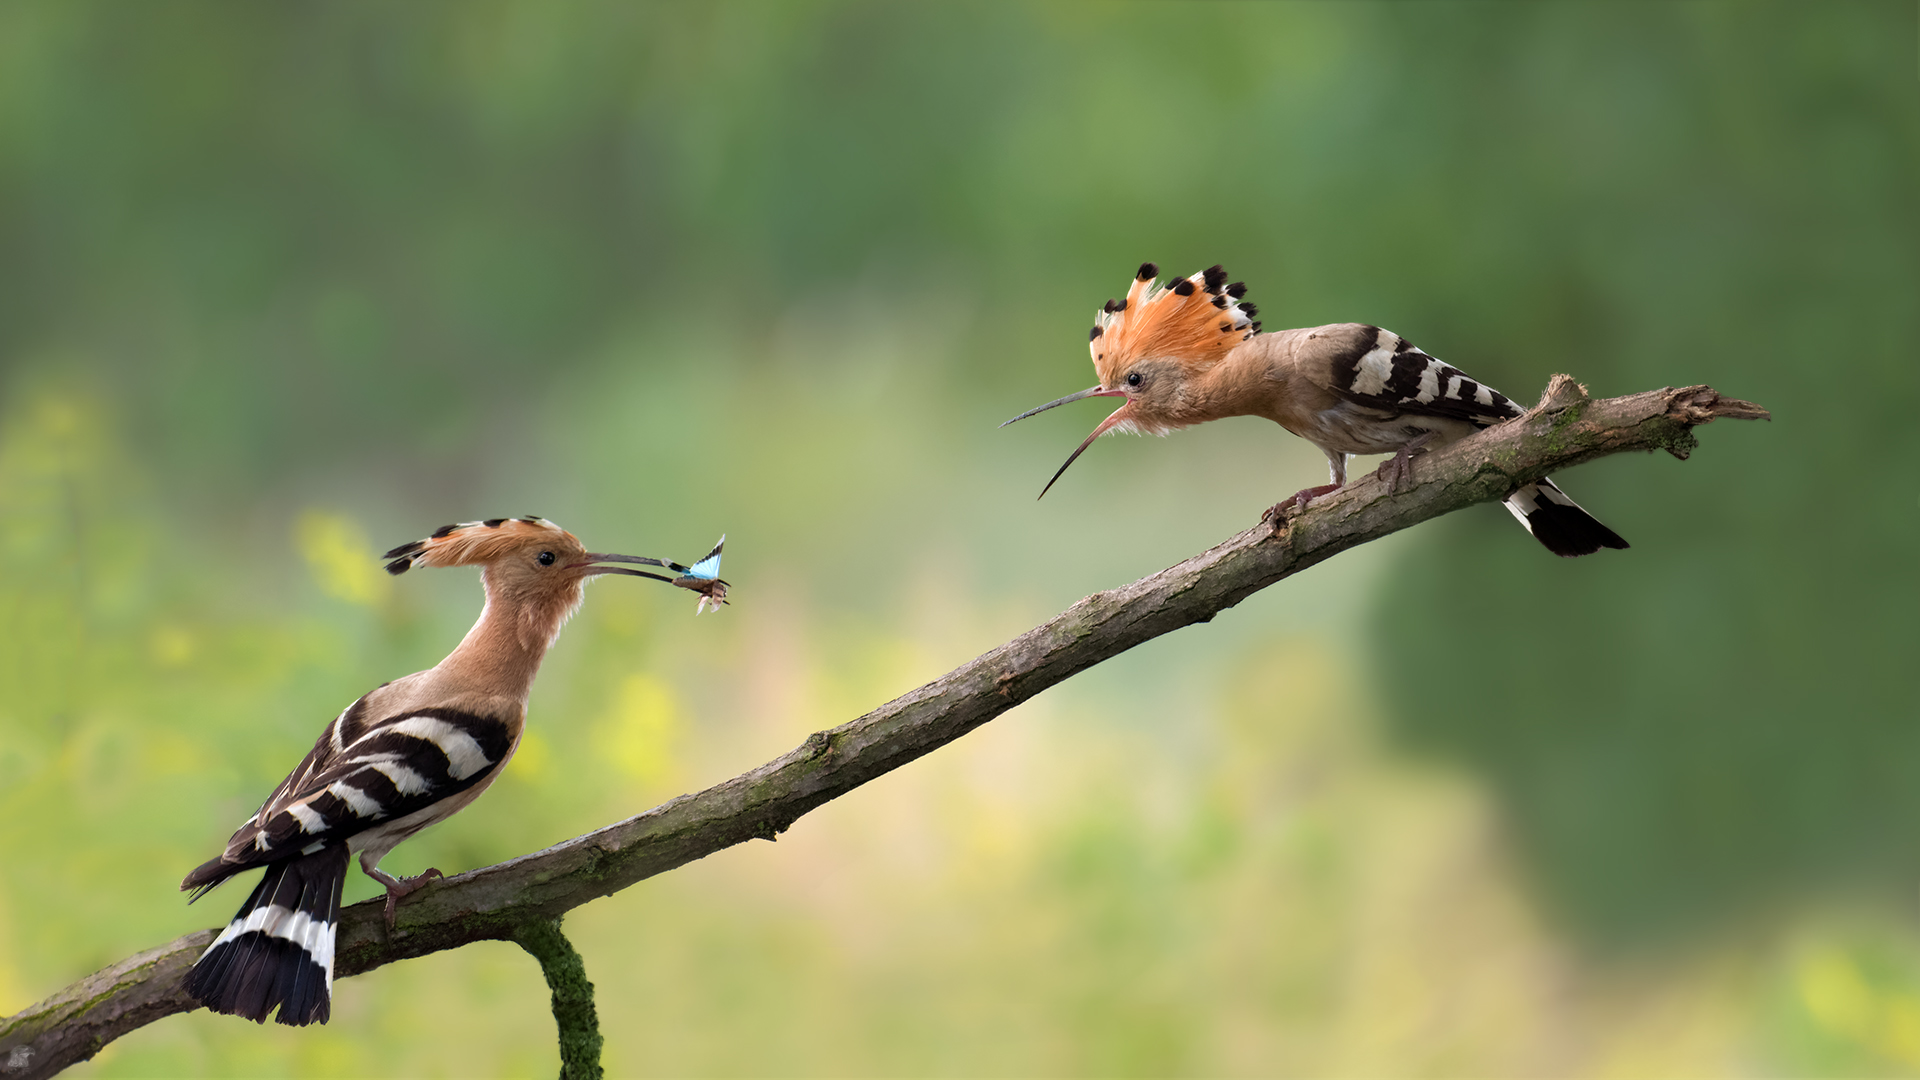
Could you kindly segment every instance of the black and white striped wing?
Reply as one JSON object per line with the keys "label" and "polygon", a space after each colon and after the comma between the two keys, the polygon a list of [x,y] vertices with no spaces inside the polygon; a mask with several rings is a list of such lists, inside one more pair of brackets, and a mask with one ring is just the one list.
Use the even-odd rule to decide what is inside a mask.
{"label": "black and white striped wing", "polygon": [[[1342,400],[1380,412],[1397,421],[1402,417],[1430,417],[1484,428],[1524,414],[1525,410],[1503,395],[1428,354],[1391,332],[1370,326],[1353,326],[1342,350],[1330,358],[1329,389]],[[1549,479],[1520,487],[1505,500],[1508,509],[1547,548],[1560,556],[1580,556],[1605,548],[1627,548],[1629,543],[1571,500]],[[1422,424],[1401,426],[1395,439],[1376,449],[1385,449],[1420,435]]]}
{"label": "black and white striped wing", "polygon": [[182,886],[202,891],[245,869],[286,859],[324,843],[347,840],[355,834],[414,814],[482,782],[505,759],[511,748],[511,734],[505,722],[451,708],[420,708],[368,723],[364,697],[329,726],[305,761],[279,787],[261,810],[232,836],[224,855],[194,871]]}
{"label": "black and white striped wing", "polygon": [[1392,332],[1369,326],[1361,328],[1351,348],[1331,361],[1331,390],[1344,400],[1401,415],[1429,415],[1465,421],[1484,427],[1524,414],[1524,410],[1503,395],[1437,358],[1432,357]]}

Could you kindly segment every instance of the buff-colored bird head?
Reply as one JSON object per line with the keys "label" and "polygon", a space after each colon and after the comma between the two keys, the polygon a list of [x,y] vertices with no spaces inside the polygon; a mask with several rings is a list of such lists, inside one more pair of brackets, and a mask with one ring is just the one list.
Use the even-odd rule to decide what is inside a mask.
{"label": "buff-colored bird head", "polygon": [[612,564],[634,564],[667,568],[670,563],[654,558],[588,552],[571,533],[540,517],[531,515],[519,518],[499,518],[444,526],[426,538],[398,546],[386,553],[388,573],[398,575],[413,567],[480,566],[489,604],[506,604],[519,614],[520,635],[525,642],[550,641],[583,600],[585,582],[596,575],[617,574],[673,582],[672,577]]}
{"label": "buff-colored bird head", "polygon": [[1219,266],[1158,286],[1156,264],[1142,264],[1124,299],[1106,301],[1090,333],[1089,348],[1099,381],[1095,386],[1048,403],[1013,418],[1008,424],[1064,404],[1090,397],[1125,397],[1126,402],[1097,426],[1073,452],[1042,491],[1041,497],[1095,439],[1111,430],[1161,435],[1193,421],[1187,418],[1187,388],[1193,378],[1211,368],[1244,341],[1260,332],[1256,305],[1240,302],[1247,289],[1243,283],[1226,284],[1227,273]]}

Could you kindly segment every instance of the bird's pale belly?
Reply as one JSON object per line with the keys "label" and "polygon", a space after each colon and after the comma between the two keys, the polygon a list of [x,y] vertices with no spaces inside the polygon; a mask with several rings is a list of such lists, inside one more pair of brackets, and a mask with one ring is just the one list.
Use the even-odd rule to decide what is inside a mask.
{"label": "bird's pale belly", "polygon": [[1377,411],[1343,404],[1310,414],[1304,430],[1288,427],[1296,434],[1327,449],[1348,454],[1371,454],[1394,453],[1408,443],[1428,433],[1433,433],[1433,444],[1452,442],[1480,429],[1470,422],[1441,417],[1404,415],[1390,416]]}

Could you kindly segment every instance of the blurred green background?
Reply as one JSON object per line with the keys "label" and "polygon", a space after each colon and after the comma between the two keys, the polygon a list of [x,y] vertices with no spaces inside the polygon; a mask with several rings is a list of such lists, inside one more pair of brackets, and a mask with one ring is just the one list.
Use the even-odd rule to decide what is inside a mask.
{"label": "blurred green background", "polygon": [[[1368,546],[1074,679],[954,745],[806,817],[777,843],[742,846],[577,911],[568,924],[597,984],[614,1075],[1671,1075],[1920,1073],[1920,465],[1913,344],[1920,339],[1920,31],[1912,3],[1862,4],[104,4],[28,0],[0,5],[0,1014],[13,1012],[108,962],[227,918],[243,889],[188,907],[177,890],[355,695],[443,656],[480,607],[470,572],[381,575],[373,554],[452,520],[541,512],[601,549],[692,558],[725,530],[735,606],[696,621],[691,596],[638,581],[598,585],[535,685],[527,745],[486,800],[387,859],[390,871],[465,870],[543,847],[743,771],[983,651],[1087,594],[1160,569],[1254,523],[1264,505],[1325,475],[1319,452],[1261,420],[1099,444],[1042,503],[1034,493],[1102,411],[1084,404],[998,432],[999,420],[1091,382],[1084,328],[1143,259],[1182,274],[1223,261],[1276,327],[1358,319],[1390,327],[1525,402],[1563,370],[1605,395],[1700,382],[1771,407],[1773,423],[1709,427],[1693,460],[1616,456],[1561,479],[1635,547],[1573,562],[1550,558],[1496,507],[1478,507]],[[553,1028],[536,965],[511,945],[479,945],[342,981],[327,1028],[295,1031],[195,1013],[140,1030],[75,1076],[552,1074]]]}

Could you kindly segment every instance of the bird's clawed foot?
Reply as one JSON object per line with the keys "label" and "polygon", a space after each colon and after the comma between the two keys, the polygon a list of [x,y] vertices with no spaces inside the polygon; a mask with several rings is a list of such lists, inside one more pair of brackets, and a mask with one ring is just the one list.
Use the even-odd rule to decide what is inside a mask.
{"label": "bird's clawed foot", "polygon": [[1300,490],[1293,495],[1268,509],[1262,516],[1262,523],[1271,523],[1277,531],[1288,515],[1304,509],[1310,500],[1338,490],[1341,485],[1329,484]]}
{"label": "bird's clawed foot", "polygon": [[396,906],[398,900],[419,890],[431,882],[444,876],[437,868],[430,868],[414,877],[398,878],[376,871],[369,872],[386,886],[385,922],[390,935],[395,930]]}
{"label": "bird's clawed foot", "polygon": [[1388,486],[1389,494],[1397,494],[1411,479],[1411,460],[1415,453],[1421,450],[1436,434],[1430,431],[1404,445],[1388,460],[1379,467],[1378,473]]}

